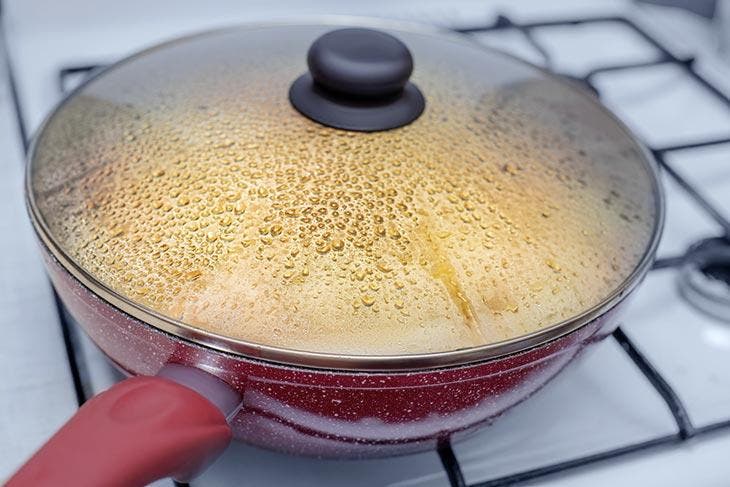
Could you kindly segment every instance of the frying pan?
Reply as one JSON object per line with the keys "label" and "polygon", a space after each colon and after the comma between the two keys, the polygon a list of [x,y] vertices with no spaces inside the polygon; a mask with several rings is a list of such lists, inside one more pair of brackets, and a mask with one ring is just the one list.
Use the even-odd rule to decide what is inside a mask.
{"label": "frying pan", "polygon": [[[77,485],[143,485],[165,476],[188,481],[225,450],[231,438],[289,453],[322,457],[359,458],[406,454],[432,448],[442,439],[459,440],[533,394],[584,351],[615,330],[624,301],[646,273],[653,261],[663,221],[663,200],[655,163],[628,130],[588,93],[534,67],[439,31],[378,21],[359,20],[369,29],[346,29],[352,22],[251,25],[205,33],[157,46],[111,66],[73,92],[41,126],[30,152],[26,185],[29,212],[52,283],[71,314],[112,363],[130,377],[90,400],[10,479],[8,486]],[[142,147],[139,136],[115,133],[117,120],[133,111],[127,99],[144,98],[139,92],[173,86],[164,103],[173,109],[179,101],[175,86],[188,86],[177,68],[191,58],[184,72],[195,72],[195,64],[231,67],[231,59],[244,60],[255,51],[263,59],[275,58],[278,68],[253,81],[287,75],[272,103],[264,91],[262,106],[270,105],[275,120],[280,106],[291,120],[286,127],[308,124],[330,134],[352,134],[350,140],[380,141],[377,137],[413,137],[420,130],[437,130],[452,123],[444,117],[436,123],[427,122],[443,105],[452,106],[454,110],[524,99],[540,100],[542,110],[596,135],[595,141],[574,140],[578,127],[565,139],[594,149],[599,162],[585,170],[598,181],[604,166],[617,166],[612,181],[636,192],[642,203],[601,236],[606,249],[624,257],[613,264],[616,275],[601,296],[567,317],[484,343],[441,350],[353,353],[274,344],[232,335],[181,319],[155,307],[152,300],[110,284],[115,259],[94,261],[103,248],[86,255],[64,235],[66,222],[98,208],[98,201],[87,198],[83,211],[50,195],[74,195],[75,185],[102,164],[106,177],[118,170],[96,148],[107,145],[130,154]],[[485,69],[495,81],[488,88],[504,95],[495,102],[489,91],[448,101],[448,92],[474,72]],[[430,55],[439,58],[443,71],[453,73],[454,82],[429,83],[429,63],[418,61]],[[208,96],[221,88],[213,75],[204,84],[178,90],[183,94],[201,90]],[[303,59],[309,46],[309,73],[289,60]],[[589,225],[597,213],[584,209],[580,225]],[[469,116],[478,125],[492,123],[490,117]],[[209,102],[224,105],[228,92]],[[559,266],[549,261],[550,272],[560,274]],[[264,115],[259,124],[275,131]],[[178,118],[184,129],[194,119]],[[406,45],[415,51],[415,64]],[[590,187],[591,181],[574,183]]]}

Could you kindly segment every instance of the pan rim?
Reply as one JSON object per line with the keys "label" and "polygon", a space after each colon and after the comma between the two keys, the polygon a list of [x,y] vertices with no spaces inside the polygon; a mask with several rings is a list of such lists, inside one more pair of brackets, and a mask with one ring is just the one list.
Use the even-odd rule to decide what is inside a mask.
{"label": "pan rim", "polygon": [[[542,68],[498,50],[483,46],[449,30],[416,23],[348,16],[314,16],[282,21],[246,23],[192,34],[161,43],[135,53],[98,71],[69,93],[46,117],[36,132],[27,155],[25,182],[26,206],[33,226],[41,241],[61,266],[92,292],[117,309],[153,327],[177,337],[211,349],[251,359],[262,360],[284,365],[321,369],[352,371],[390,371],[413,372],[428,369],[459,366],[491,360],[529,350],[546,344],[581,328],[613,308],[627,296],[645,276],[654,260],[665,219],[665,195],[660,181],[658,164],[653,156],[624,123],[592,96]],[[88,272],[65,252],[53,236],[38,207],[32,190],[31,175],[38,141],[49,123],[65,104],[91,82],[109,71],[158,49],[194,38],[234,30],[287,26],[316,25],[339,27],[353,25],[396,29],[417,33],[442,36],[510,58],[515,62],[538,70],[541,74],[566,86],[601,110],[637,151],[651,183],[655,206],[652,233],[641,257],[632,272],[610,293],[595,305],[579,314],[528,334],[501,341],[473,347],[439,352],[392,355],[360,355],[318,352],[278,347],[226,336],[195,327],[152,310],[111,289]]]}

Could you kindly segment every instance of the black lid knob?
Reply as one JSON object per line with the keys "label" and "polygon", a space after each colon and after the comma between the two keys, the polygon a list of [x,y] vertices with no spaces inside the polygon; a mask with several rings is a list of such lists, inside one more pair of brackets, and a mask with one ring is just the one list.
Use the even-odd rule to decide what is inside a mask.
{"label": "black lid knob", "polygon": [[417,87],[408,81],[413,69],[413,59],[405,44],[391,35],[380,31],[360,28],[348,28],[329,32],[318,38],[310,47],[307,59],[310,71],[299,78],[292,84],[289,95],[293,106],[307,117],[325,125],[349,130],[364,131],[378,131],[404,126],[419,117],[425,106],[425,100]]}
{"label": "black lid knob", "polygon": [[330,32],[317,39],[310,47],[307,59],[310,73],[316,83],[328,89],[342,93],[357,96],[387,96],[401,91],[407,82],[413,70],[413,59],[407,47],[398,39],[384,32],[359,28],[349,28]]}

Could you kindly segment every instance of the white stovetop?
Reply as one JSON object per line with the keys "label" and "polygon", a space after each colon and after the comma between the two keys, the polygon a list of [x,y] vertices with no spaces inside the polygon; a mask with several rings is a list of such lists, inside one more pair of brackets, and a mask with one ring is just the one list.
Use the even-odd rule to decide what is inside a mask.
{"label": "white stovetop", "polygon": [[[31,131],[59,98],[56,75],[60,67],[110,61],[150,43],[195,30],[254,19],[318,13],[367,14],[428,21],[449,26],[487,25],[498,11],[518,20],[626,12],[648,29],[663,33],[664,40],[680,52],[700,54],[700,64],[719,84],[730,78],[730,68],[711,56],[713,39],[703,23],[688,15],[655,9],[641,10],[621,0],[551,2],[548,11],[540,1],[391,1],[349,2],[318,0],[309,3],[219,0],[211,2],[159,0],[153,4],[140,0],[123,2],[79,0],[51,3],[28,0],[3,2],[4,25],[26,123]],[[0,342],[0,480],[10,473],[77,408],[52,296],[26,222],[21,193],[22,155],[3,66],[0,76],[0,138],[6,151],[0,186],[0,325],[4,338]],[[531,399],[473,438],[453,447],[469,484],[675,433],[676,427],[662,400],[611,338]],[[684,402],[696,427],[730,417],[730,324],[717,322],[683,303],[676,289],[675,270],[654,271],[638,292],[622,328],[672,384]],[[730,112],[706,95],[676,68],[661,66],[637,72],[614,72],[595,78],[603,98],[645,141],[658,146],[730,134]],[[192,486],[265,485],[448,486],[442,466],[435,452],[384,460],[351,462],[321,461],[285,456],[236,444]],[[656,486],[727,485],[730,478],[730,432],[679,445],[621,458],[532,483],[539,486],[628,485]],[[578,75],[597,65],[654,59],[655,50],[622,25],[598,25],[541,29],[536,37],[554,55],[555,69]],[[668,218],[659,256],[676,255],[701,237],[719,235],[720,229],[670,179],[665,179],[668,198]],[[672,155],[670,162],[730,216],[730,146]],[[117,378],[97,351],[79,334],[88,392],[101,390]],[[519,34],[491,33],[476,38],[538,63],[542,59]]]}

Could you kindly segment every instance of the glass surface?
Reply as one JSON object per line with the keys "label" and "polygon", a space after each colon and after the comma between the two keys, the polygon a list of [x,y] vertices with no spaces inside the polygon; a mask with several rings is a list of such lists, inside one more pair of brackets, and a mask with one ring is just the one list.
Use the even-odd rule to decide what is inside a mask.
{"label": "glass surface", "polygon": [[289,85],[306,70],[306,51],[313,40],[334,26],[270,26],[222,30],[169,43],[122,62],[83,87],[52,116],[38,137],[31,169],[32,196],[56,246],[105,286],[143,306],[202,329],[267,345],[326,352],[382,355],[453,350],[513,338],[568,319],[601,302],[633,271],[648,245],[655,222],[656,197],[643,155],[615,120],[590,97],[532,67],[457,37],[389,30],[410,48],[416,65],[412,79],[426,96],[426,112],[409,126],[383,132],[357,133],[324,127],[300,115],[288,102]]}

